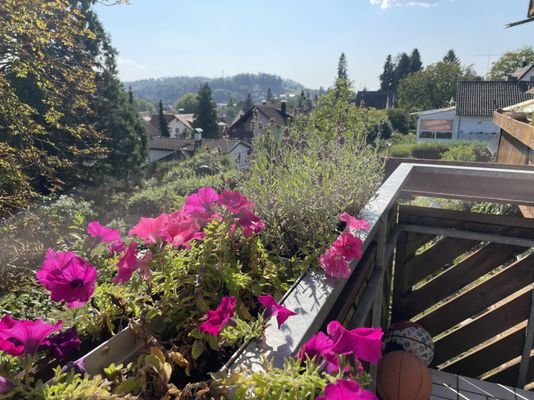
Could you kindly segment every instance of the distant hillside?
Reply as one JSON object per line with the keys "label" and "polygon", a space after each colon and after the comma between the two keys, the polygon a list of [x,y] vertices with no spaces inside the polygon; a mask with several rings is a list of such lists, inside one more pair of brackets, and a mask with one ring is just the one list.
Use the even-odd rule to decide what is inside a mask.
{"label": "distant hillside", "polygon": [[142,98],[151,102],[157,102],[161,99],[165,105],[174,105],[177,99],[186,93],[197,93],[200,85],[206,82],[208,82],[212,91],[213,100],[217,103],[226,103],[230,96],[236,97],[237,101],[244,100],[249,92],[251,94],[253,101],[258,102],[266,98],[268,89],[270,88],[274,97],[289,92],[296,92],[304,89],[304,86],[291,80],[283,79],[280,76],[263,73],[257,74],[239,74],[231,77],[221,78],[189,77],[173,77],[153,79],[148,79],[124,83],[125,87],[131,86],[136,97]]}

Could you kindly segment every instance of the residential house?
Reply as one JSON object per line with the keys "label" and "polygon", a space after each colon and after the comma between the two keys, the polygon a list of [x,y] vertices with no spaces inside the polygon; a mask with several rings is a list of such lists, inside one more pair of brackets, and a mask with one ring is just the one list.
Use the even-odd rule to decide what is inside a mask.
{"label": "residential house", "polygon": [[365,89],[362,91],[358,91],[355,98],[354,103],[358,106],[366,107],[370,107],[378,109],[389,109],[394,108],[395,102],[395,93],[391,91],[385,91],[381,90],[377,91],[369,91]]}
{"label": "residential house", "polygon": [[417,141],[425,141],[470,140],[491,141],[496,139],[499,128],[492,120],[493,112],[498,109],[534,98],[532,94],[526,93],[534,84],[529,81],[517,80],[513,81],[462,81],[458,82],[456,93],[456,107],[451,107],[414,113],[412,114],[418,117],[417,132]]}
{"label": "residential house", "polygon": [[251,151],[251,147],[250,143],[240,140],[218,139],[202,139],[196,143],[193,139],[166,138],[159,136],[151,138],[148,143],[149,151],[149,162],[164,161],[187,158],[191,156],[200,148],[210,152],[214,151],[224,155],[229,155],[231,159],[236,162],[238,168],[243,169],[249,166],[249,156]]}
{"label": "residential house", "polygon": [[[194,132],[193,124],[194,120],[194,114],[164,114],[169,130],[170,136],[171,138],[186,139],[192,139]],[[143,118],[148,124],[147,130],[150,137],[155,137],[161,135],[159,127],[159,114],[152,114],[149,120]]]}
{"label": "residential house", "polygon": [[519,69],[510,75],[508,79],[511,80],[517,81],[521,81],[534,82],[534,65],[528,65],[524,67]]}
{"label": "residential house", "polygon": [[[233,122],[229,128],[229,134],[230,138],[237,139],[250,140],[256,137],[260,134],[260,126],[265,126],[270,123],[278,127],[284,126],[290,121],[291,117],[287,112],[286,103],[282,102],[280,110],[273,105],[254,105],[246,112],[241,115]],[[278,129],[275,134],[280,133]]]}

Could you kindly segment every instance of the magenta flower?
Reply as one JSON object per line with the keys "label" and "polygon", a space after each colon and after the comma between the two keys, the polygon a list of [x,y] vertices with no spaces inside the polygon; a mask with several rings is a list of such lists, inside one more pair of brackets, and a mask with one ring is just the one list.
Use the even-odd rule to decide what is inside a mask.
{"label": "magenta flower", "polygon": [[339,380],[335,383],[331,383],[326,386],[324,391],[324,395],[316,398],[316,400],[378,400],[375,394],[367,390],[362,389],[357,382],[350,380]]}
{"label": "magenta flower", "polygon": [[338,252],[349,262],[353,260],[359,260],[362,255],[362,241],[358,238],[348,232],[344,232],[336,239],[332,245],[332,247],[335,247]]}
{"label": "magenta flower", "polygon": [[327,326],[327,331],[334,343],[333,352],[337,354],[353,354],[357,359],[369,362],[376,365],[382,356],[382,340],[383,333],[381,328],[357,328],[352,330],[348,330],[336,321],[331,321]]}
{"label": "magenta flower", "polygon": [[119,242],[115,242],[111,244],[108,248],[110,255],[113,255],[123,253],[126,249],[126,247],[123,241],[122,240]]}
{"label": "magenta flower", "polygon": [[139,221],[128,233],[129,236],[136,236],[143,240],[146,245],[158,243],[161,239],[160,233],[169,220],[169,215],[164,213],[155,218],[147,218],[141,217]]}
{"label": "magenta flower", "polygon": [[57,301],[65,301],[70,308],[76,308],[84,306],[88,301],[92,295],[95,289],[97,274],[97,269],[73,252],[56,252],[49,248],[40,269],[36,273],[36,277],[43,286],[50,291],[52,300]]}
{"label": "magenta flower", "polygon": [[246,238],[252,237],[254,233],[259,233],[265,228],[265,224],[263,220],[262,220],[251,211],[247,208],[242,208],[236,215],[238,219],[239,224],[243,227],[243,233]]}
{"label": "magenta flower", "polygon": [[253,203],[249,201],[247,197],[236,191],[236,192],[225,190],[219,195],[219,203],[231,212],[237,215],[241,209],[245,208],[249,208],[253,207]]}
{"label": "magenta flower", "polygon": [[96,239],[97,242],[111,243],[118,242],[122,242],[119,230],[117,229],[112,229],[102,225],[97,221],[91,221],[87,226],[87,231],[88,235]]}
{"label": "magenta flower", "polygon": [[137,243],[131,242],[126,251],[120,259],[117,266],[118,272],[116,276],[112,280],[113,283],[124,283],[128,282],[132,275],[138,267],[139,263],[137,259]]}
{"label": "magenta flower", "polygon": [[296,313],[279,304],[275,301],[274,297],[270,295],[259,295],[258,299],[265,309],[265,317],[270,318],[276,316],[278,324],[279,330],[281,326],[290,316],[298,315]]}
{"label": "magenta flower", "polygon": [[73,327],[59,333],[54,336],[43,342],[43,347],[51,350],[54,354],[57,359],[63,362],[71,358],[73,354],[79,349],[81,342],[77,334],[76,327]]}
{"label": "magenta flower", "polygon": [[221,299],[221,302],[218,307],[214,310],[207,310],[207,320],[199,325],[200,331],[204,333],[207,333],[213,336],[217,336],[226,325],[227,325],[234,314],[236,303],[236,298],[232,296],[226,296]]}
{"label": "magenta flower", "polygon": [[47,323],[42,320],[16,320],[7,315],[0,320],[0,350],[1,350],[13,356],[18,356],[23,355],[34,354],[38,348],[52,332],[57,331],[61,328],[63,322],[59,321],[54,325]]}
{"label": "magenta flower", "polygon": [[204,238],[205,234],[201,231],[199,226],[196,221],[182,212],[179,212],[174,214],[167,223],[161,230],[161,237],[166,241],[175,247],[191,248],[189,242],[193,240],[200,240]]}
{"label": "magenta flower", "polygon": [[15,388],[15,384],[10,380],[2,376],[0,376],[0,394],[5,394],[9,392]]}
{"label": "magenta flower", "polygon": [[339,219],[344,222],[346,223],[345,231],[352,232],[350,231],[367,230],[371,227],[370,226],[368,222],[364,220],[360,220],[352,216],[346,212],[345,212],[340,215]]}
{"label": "magenta flower", "polygon": [[219,196],[213,188],[209,187],[199,188],[197,192],[192,194],[186,198],[184,206],[184,211],[197,220],[202,225],[207,224],[213,217],[217,215],[215,209]]}
{"label": "magenta flower", "polygon": [[310,358],[316,357],[318,363],[325,361],[326,365],[326,369],[329,374],[336,374],[339,370],[339,361],[335,353],[332,351],[334,343],[327,335],[322,332],[319,332],[308,340],[300,349],[297,355],[297,359],[304,361],[306,357]]}
{"label": "magenta flower", "polygon": [[347,278],[351,275],[351,271],[349,267],[349,263],[336,247],[330,247],[327,251],[320,256],[320,265],[324,270],[326,275],[330,277],[337,278]]}

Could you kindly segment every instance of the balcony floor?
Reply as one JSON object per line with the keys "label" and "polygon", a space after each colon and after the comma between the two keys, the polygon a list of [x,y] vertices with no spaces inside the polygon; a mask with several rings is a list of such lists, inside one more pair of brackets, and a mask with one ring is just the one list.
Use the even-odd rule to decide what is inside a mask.
{"label": "balcony floor", "polygon": [[534,392],[522,390],[493,383],[460,376],[455,374],[447,373],[431,369],[433,385],[431,400],[489,400],[493,399],[508,400],[534,400]]}

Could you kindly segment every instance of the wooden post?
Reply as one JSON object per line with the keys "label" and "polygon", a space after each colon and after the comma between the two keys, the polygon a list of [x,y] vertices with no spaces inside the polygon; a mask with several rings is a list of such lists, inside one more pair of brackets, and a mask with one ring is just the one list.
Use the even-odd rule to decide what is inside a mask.
{"label": "wooden post", "polygon": [[524,388],[526,383],[529,366],[530,358],[530,354],[534,341],[534,289],[532,293],[529,318],[526,331],[523,349],[518,376],[517,387]]}

